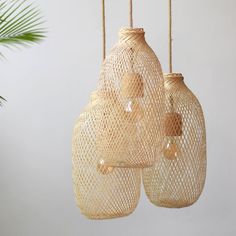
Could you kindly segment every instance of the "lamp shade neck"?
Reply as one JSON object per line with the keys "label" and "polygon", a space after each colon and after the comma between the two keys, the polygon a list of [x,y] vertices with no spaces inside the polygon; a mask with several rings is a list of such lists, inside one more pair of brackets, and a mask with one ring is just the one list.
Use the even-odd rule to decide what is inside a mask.
{"label": "lamp shade neck", "polygon": [[176,87],[176,86],[183,85],[184,83],[184,78],[182,74],[180,73],[167,73],[169,74],[164,74],[164,85],[166,90],[170,90]]}
{"label": "lamp shade neck", "polygon": [[122,42],[133,43],[145,41],[145,32],[143,28],[122,28],[119,33],[119,40],[122,44]]}

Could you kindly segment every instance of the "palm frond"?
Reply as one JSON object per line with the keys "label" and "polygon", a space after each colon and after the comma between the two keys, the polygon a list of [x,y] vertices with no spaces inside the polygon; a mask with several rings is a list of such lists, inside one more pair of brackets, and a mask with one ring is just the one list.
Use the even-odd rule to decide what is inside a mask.
{"label": "palm frond", "polygon": [[2,1],[0,0],[0,45],[2,45],[10,48],[20,46],[28,46],[39,42],[45,38],[45,30],[41,27],[43,23],[42,18],[40,12],[37,7],[30,3],[26,0],[6,0]]}
{"label": "palm frond", "polygon": [[4,100],[5,101],[7,100],[5,99],[4,98],[0,96],[0,106],[2,106]]}

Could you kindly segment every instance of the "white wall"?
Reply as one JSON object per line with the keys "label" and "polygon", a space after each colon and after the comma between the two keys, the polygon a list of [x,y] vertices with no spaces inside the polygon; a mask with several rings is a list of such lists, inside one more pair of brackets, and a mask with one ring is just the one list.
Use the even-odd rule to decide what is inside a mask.
{"label": "white wall", "polygon": [[[7,60],[0,61],[0,94],[9,100],[0,112],[0,236],[101,236],[155,235],[176,236],[234,236],[236,232],[236,187],[235,126],[236,80],[235,75],[236,43],[236,0],[174,0],[174,65],[175,71],[184,73],[186,82],[202,103],[206,119],[208,143],[208,167],[207,180],[204,192],[198,203],[187,209],[177,210],[161,209],[151,205],[143,193],[138,207],[134,214],[126,218],[108,221],[90,221],[84,218],[75,206],[71,178],[71,135],[75,119],[87,102],[89,94],[96,86],[101,60],[101,42],[100,1],[92,0],[88,1],[74,0],[67,1],[45,0],[36,0],[37,4],[42,8],[49,29],[48,38],[41,45],[18,52],[7,51]],[[147,40],[156,52],[163,65],[163,69],[167,70],[167,1],[145,0],[135,0],[134,4],[135,12],[135,26],[143,26],[146,30]],[[108,45],[109,49],[116,41],[119,27],[127,25],[127,0],[107,0],[108,16]]]}

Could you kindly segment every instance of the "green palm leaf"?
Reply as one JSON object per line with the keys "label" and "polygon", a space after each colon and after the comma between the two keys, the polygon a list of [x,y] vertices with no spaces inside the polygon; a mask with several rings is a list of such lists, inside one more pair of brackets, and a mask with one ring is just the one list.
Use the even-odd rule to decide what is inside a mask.
{"label": "green palm leaf", "polygon": [[[21,46],[29,46],[36,43],[40,42],[41,40],[45,38],[45,30],[41,27],[43,23],[41,15],[39,9],[32,4],[29,4],[27,0],[0,0],[0,45],[10,48]],[[7,101],[2,97],[0,95],[0,106],[2,106],[4,101]],[[3,55],[0,51],[0,57],[3,57]]]}
{"label": "green palm leaf", "polygon": [[29,4],[27,0],[4,0],[0,1],[0,45],[10,48],[20,46],[28,46],[41,41],[45,36],[45,30],[40,26],[44,23],[40,14],[40,12],[37,8],[32,5],[34,4]]}
{"label": "green palm leaf", "polygon": [[0,95],[0,107],[1,105],[2,107],[3,101],[7,101],[2,97]]}

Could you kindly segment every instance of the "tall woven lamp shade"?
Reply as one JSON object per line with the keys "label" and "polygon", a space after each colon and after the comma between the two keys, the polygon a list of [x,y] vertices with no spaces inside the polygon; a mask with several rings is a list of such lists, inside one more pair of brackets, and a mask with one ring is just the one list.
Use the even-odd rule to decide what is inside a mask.
{"label": "tall woven lamp shade", "polygon": [[181,74],[167,74],[165,77],[166,99],[166,114],[164,118],[165,135],[162,150],[157,159],[156,164],[151,168],[143,169],[143,181],[146,193],[151,202],[159,206],[173,208],[178,208],[190,206],[197,201],[203,189],[206,175],[206,140],[204,119],[202,109],[197,99],[184,83],[183,78]]}
{"label": "tall woven lamp shade", "polygon": [[164,113],[164,83],[161,66],[155,54],[145,41],[144,30],[140,28],[124,28],[120,30],[118,43],[107,57],[102,66],[98,89],[98,93],[102,93],[105,97],[106,102],[104,104],[99,121],[97,147],[98,151],[103,158],[105,164],[109,166],[120,167],[142,168],[154,165],[156,149],[160,146],[160,141],[156,137],[162,136],[161,119]]}
{"label": "tall woven lamp shade", "polygon": [[201,194],[204,186],[206,175],[206,135],[204,118],[201,106],[197,99],[185,84],[182,74],[176,73],[172,73],[172,41],[171,30],[172,24],[171,19],[171,0],[169,0],[170,4],[170,73],[165,75],[165,104],[166,110],[163,118],[164,136],[164,141],[162,147],[162,151],[158,154],[157,161],[154,166],[143,170],[143,181],[146,193],[151,202],[158,206],[172,208],[180,208],[189,206],[196,202]]}
{"label": "tall woven lamp shade", "polygon": [[140,195],[140,191],[141,179],[140,170],[136,169],[123,169],[108,167],[104,166],[102,162],[98,161],[102,159],[96,149],[96,126],[97,118],[96,114],[99,112],[100,106],[100,99],[93,93],[91,101],[79,118],[75,125],[73,137],[72,152],[73,156],[72,160],[73,166],[73,182],[77,205],[81,210],[82,214],[91,219],[106,219],[125,216],[133,212],[137,205]]}

